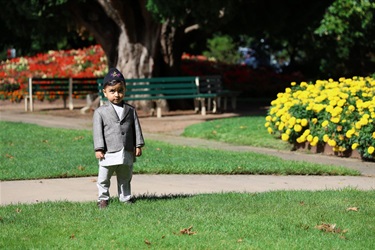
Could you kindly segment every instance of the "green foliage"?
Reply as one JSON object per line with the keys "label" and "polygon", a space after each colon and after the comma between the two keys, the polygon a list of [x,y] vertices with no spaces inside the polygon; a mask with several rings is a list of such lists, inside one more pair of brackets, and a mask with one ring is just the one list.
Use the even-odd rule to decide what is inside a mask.
{"label": "green foliage", "polygon": [[83,40],[76,31],[74,23],[67,6],[67,0],[54,0],[42,1],[38,0],[32,1],[26,1],[10,0],[8,1],[3,1],[2,7],[3,11],[0,17],[2,24],[0,27],[1,36],[0,37],[0,50],[5,50],[12,47],[17,50],[17,55],[29,55],[47,51],[53,49],[68,49],[90,45],[94,42],[89,39]]}
{"label": "green foliage", "polygon": [[316,36],[315,45],[315,53],[319,52],[320,60],[320,68],[323,73],[329,73],[335,76],[366,75],[373,73],[375,65],[375,56],[373,52],[375,48],[375,2],[368,0],[336,0],[328,9],[323,18],[319,26],[314,32]]}
{"label": "green foliage", "polygon": [[237,50],[237,47],[233,40],[230,36],[226,35],[220,36],[222,35],[215,35],[213,38],[208,40],[208,44],[207,46],[209,50],[210,51],[205,51],[204,50],[203,55],[209,58],[213,58],[215,61],[231,64],[239,63],[240,55]]}
{"label": "green foliage", "polygon": [[179,26],[179,25],[186,26],[190,24],[200,24],[202,29],[209,31],[218,30],[222,23],[229,18],[229,15],[220,15],[220,12],[225,9],[227,13],[237,5],[239,1],[215,0],[207,0],[203,1],[187,0],[174,1],[166,0],[148,0],[145,7],[153,14],[155,18],[163,22],[167,20],[173,20],[173,24]]}

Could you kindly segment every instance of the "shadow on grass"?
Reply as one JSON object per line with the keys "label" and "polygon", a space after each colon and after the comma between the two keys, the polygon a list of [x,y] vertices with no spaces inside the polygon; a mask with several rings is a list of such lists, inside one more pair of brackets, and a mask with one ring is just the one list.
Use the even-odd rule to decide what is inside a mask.
{"label": "shadow on grass", "polygon": [[163,195],[149,194],[141,194],[143,195],[134,196],[133,199],[134,202],[144,200],[144,201],[148,201],[167,200],[184,198],[189,198],[194,196],[190,194],[167,194]]}
{"label": "shadow on grass", "polygon": [[[131,203],[135,203],[138,201],[152,201],[169,200],[185,198],[190,198],[194,196],[195,195],[187,194],[167,194],[163,195],[149,194],[144,194],[140,195],[132,196]],[[112,198],[110,199],[110,203],[113,202],[119,202],[119,200],[117,196],[116,198]]]}

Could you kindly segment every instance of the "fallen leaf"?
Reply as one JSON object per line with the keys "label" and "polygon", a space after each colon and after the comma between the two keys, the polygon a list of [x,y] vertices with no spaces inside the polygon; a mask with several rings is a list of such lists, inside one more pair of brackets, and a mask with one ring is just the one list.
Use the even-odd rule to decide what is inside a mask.
{"label": "fallen leaf", "polygon": [[80,140],[84,139],[84,136],[77,136],[79,137],[75,137],[74,140],[77,141],[75,140]]}
{"label": "fallen leaf", "polygon": [[241,238],[236,241],[239,243],[240,243],[244,240],[242,239]]}
{"label": "fallen leaf", "polygon": [[7,157],[5,158],[13,159],[15,157],[9,154],[4,155]]}
{"label": "fallen leaf", "polygon": [[17,208],[16,211],[18,213],[20,213],[22,210],[19,208]]}
{"label": "fallen leaf", "polygon": [[331,224],[323,223],[323,224],[315,226],[315,228],[319,229],[319,230],[327,232],[333,232],[336,226],[336,224]]}
{"label": "fallen leaf", "polygon": [[82,171],[86,170],[84,169],[86,168],[80,165],[79,167],[78,165],[78,170]]}
{"label": "fallen leaf", "polygon": [[194,227],[193,226],[189,226],[191,227],[180,230],[180,234],[182,234],[193,235],[197,233],[190,230]]}
{"label": "fallen leaf", "polygon": [[43,143],[48,143],[48,140],[42,140]]}
{"label": "fallen leaf", "polygon": [[351,207],[347,208],[347,211],[353,211],[358,212],[359,210],[359,208],[357,207]]}
{"label": "fallen leaf", "polygon": [[300,205],[303,206],[305,205],[304,201],[300,201]]}
{"label": "fallen leaf", "polygon": [[345,233],[349,231],[346,229],[343,230],[337,227],[336,228],[336,224],[332,224],[324,223],[323,224],[315,226],[315,228],[316,228],[322,231],[332,233]]}
{"label": "fallen leaf", "polygon": [[75,238],[75,235],[73,234],[68,238],[73,239]]}
{"label": "fallen leaf", "polygon": [[147,245],[151,245],[151,242],[149,240],[145,239],[144,241]]}

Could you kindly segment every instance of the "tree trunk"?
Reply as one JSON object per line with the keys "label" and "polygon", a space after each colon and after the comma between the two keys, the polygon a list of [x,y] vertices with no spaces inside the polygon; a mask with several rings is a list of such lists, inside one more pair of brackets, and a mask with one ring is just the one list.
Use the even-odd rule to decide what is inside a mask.
{"label": "tree trunk", "polygon": [[[95,38],[102,47],[108,59],[108,66],[118,68],[126,78],[146,78],[156,76],[174,76],[179,74],[181,58],[181,41],[184,34],[182,28],[173,27],[169,21],[162,24],[153,18],[151,14],[146,8],[146,0],[128,0],[124,1],[120,0],[115,0],[109,1],[103,0],[99,0],[84,4],[73,0],[69,2],[71,11],[78,22],[88,30]],[[136,103],[136,106],[146,109],[152,108],[150,102]],[[167,103],[162,104],[167,109]]]}
{"label": "tree trunk", "polygon": [[84,31],[87,30],[95,39],[102,47],[107,57],[108,65],[116,65],[118,57],[117,48],[117,39],[119,35],[119,31],[118,27],[114,21],[106,15],[103,9],[98,3],[93,1],[89,4],[82,3],[75,0],[72,0],[67,3],[69,10],[76,22],[80,26],[79,29]]}

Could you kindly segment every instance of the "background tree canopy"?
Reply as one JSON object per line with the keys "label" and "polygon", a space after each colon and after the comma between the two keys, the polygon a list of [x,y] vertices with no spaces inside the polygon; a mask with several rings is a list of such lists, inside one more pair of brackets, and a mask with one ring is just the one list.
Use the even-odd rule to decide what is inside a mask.
{"label": "background tree canopy", "polygon": [[368,0],[336,0],[322,1],[292,0],[287,2],[266,0],[208,0],[204,1],[192,0],[171,1],[167,0],[115,0],[109,1],[99,0],[95,1],[79,0],[33,0],[29,1],[11,0],[1,0],[3,10],[0,18],[2,23],[0,41],[3,60],[6,49],[13,47],[17,49],[18,55],[28,55],[53,49],[77,48],[96,43],[101,44],[108,58],[109,66],[117,66],[129,77],[135,77],[163,75],[177,75],[182,53],[202,54],[207,48],[208,39],[218,35],[229,38],[235,47],[242,46],[252,47],[260,54],[267,49],[267,54],[280,55],[289,60],[288,69],[301,71],[310,78],[367,75],[373,73],[375,64],[375,19],[375,2]]}

